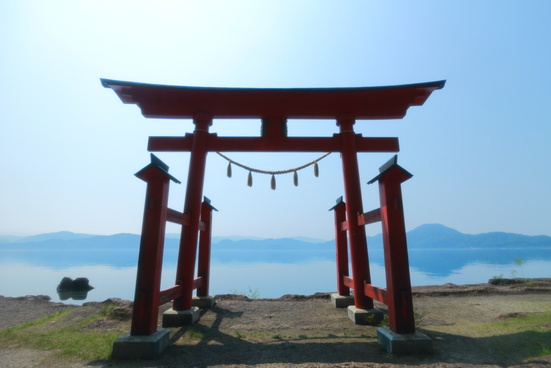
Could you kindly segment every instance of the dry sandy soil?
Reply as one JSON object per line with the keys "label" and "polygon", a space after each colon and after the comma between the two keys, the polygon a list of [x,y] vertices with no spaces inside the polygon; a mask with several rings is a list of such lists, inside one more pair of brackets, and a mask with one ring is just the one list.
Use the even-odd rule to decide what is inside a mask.
{"label": "dry sandy soil", "polygon": [[[446,285],[414,288],[414,302],[419,330],[432,338],[434,353],[412,356],[398,356],[386,353],[377,343],[375,326],[356,326],[347,318],[347,310],[332,307],[327,292],[308,296],[288,295],[278,299],[251,299],[234,295],[218,296],[216,306],[202,311],[200,321],[192,327],[171,330],[171,345],[159,359],[151,361],[83,361],[55,356],[55,352],[32,350],[8,344],[0,345],[0,367],[274,367],[405,367],[409,366],[428,367],[551,367],[551,355],[527,361],[527,354],[516,350],[524,335],[535,332],[520,331],[503,335],[494,333],[484,326],[522,314],[551,312],[551,279],[539,279],[529,284],[497,285]],[[82,328],[90,331],[128,333],[130,328],[131,303],[116,298],[100,303],[89,303],[75,309],[60,321],[56,322],[55,329],[72,324],[98,312],[105,304],[117,304],[111,313]],[[48,297],[32,297],[10,298],[0,297],[0,329],[18,325],[74,306],[48,302]],[[540,332],[551,341],[551,320],[542,326],[544,332]]]}

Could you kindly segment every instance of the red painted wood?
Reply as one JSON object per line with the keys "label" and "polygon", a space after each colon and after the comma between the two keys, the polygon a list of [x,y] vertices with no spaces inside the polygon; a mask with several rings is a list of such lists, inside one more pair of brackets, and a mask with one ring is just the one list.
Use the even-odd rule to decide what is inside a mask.
{"label": "red painted wood", "polygon": [[204,281],[205,280],[201,277],[196,277],[198,278],[193,279],[192,285],[192,289],[196,289],[202,286]]}
{"label": "red painted wood", "polygon": [[189,224],[189,216],[176,211],[172,209],[168,208],[167,211],[167,221],[175,223],[186,226],[190,225]]}
{"label": "red painted wood", "polygon": [[361,187],[353,126],[355,122],[353,117],[344,114],[337,119],[337,125],[339,126],[341,135],[341,154],[346,204],[346,214],[348,226],[348,234],[354,284],[354,299],[355,307],[359,309],[373,309],[373,300],[363,294],[364,284],[371,284],[370,277],[365,228],[358,225],[358,214],[363,213],[363,208],[361,191]]}
{"label": "red painted wood", "polygon": [[193,118],[197,113],[208,112],[214,118],[283,118],[334,119],[344,113],[349,113],[357,119],[394,119],[403,117],[409,107],[422,105],[434,90],[443,88],[445,81],[440,81],[417,84],[379,87],[296,89],[215,88],[158,85],[101,79],[103,86],[114,90],[124,103],[137,104],[145,117],[160,118]]}
{"label": "red painted wood", "polygon": [[380,175],[378,179],[380,196],[385,266],[389,320],[389,327],[394,331],[401,334],[413,333],[415,329],[408,256],[406,234],[402,200],[401,183],[412,176],[398,166],[394,166]]}
{"label": "red painted wood", "polygon": [[[331,137],[219,137],[215,134],[209,134],[207,151],[212,152],[265,152],[340,152],[341,148],[341,138],[339,134],[335,134]],[[187,133],[185,137],[149,137],[148,150],[155,152],[169,151],[172,152],[190,152],[193,144],[193,135]],[[399,152],[399,147],[398,138],[376,137],[362,137],[360,133],[354,136],[357,152]]]}
{"label": "red painted wood", "polygon": [[201,209],[201,221],[204,225],[204,229],[201,230],[199,241],[198,270],[198,277],[203,279],[201,286],[197,288],[197,296],[209,296],[210,272],[211,244],[212,216],[213,207],[209,205],[206,201],[203,201]]}
{"label": "red painted wood", "polygon": [[365,286],[364,284],[364,293],[368,296],[383,303],[388,305],[387,290],[383,288],[380,288],[370,284],[366,284]]}
{"label": "red painted wood", "polygon": [[381,221],[381,217],[380,208],[373,210],[363,214],[358,215],[358,221],[359,225],[365,225]]}
{"label": "red painted wood", "polygon": [[197,244],[201,211],[202,196],[206,162],[208,141],[208,131],[209,127],[212,123],[212,117],[202,114],[194,117],[195,130],[193,146],[191,152],[186,194],[183,213],[188,215],[190,220],[189,226],[183,226],[181,235],[176,276],[176,284],[183,286],[184,292],[182,296],[174,300],[173,309],[179,311],[191,309],[195,266],[197,251]]}
{"label": "red painted wood", "polygon": [[354,287],[354,280],[352,278],[348,277],[344,277],[343,280],[344,283],[347,287],[352,288]]}
{"label": "red painted wood", "polygon": [[146,196],[140,245],[131,330],[131,335],[137,336],[150,335],[157,330],[158,313],[160,294],[161,273],[165,232],[165,223],[170,177],[152,163],[137,174],[139,178],[147,182]]}
{"label": "red painted wood", "polygon": [[345,220],[346,216],[346,206],[342,200],[333,207],[335,220],[335,243],[336,249],[337,283],[337,291],[339,295],[344,296],[350,295],[350,288],[344,284],[344,278],[349,276],[349,263],[347,246],[348,247],[346,231],[342,230],[342,224]]}
{"label": "red painted wood", "polygon": [[[191,308],[192,291],[197,287],[199,296],[208,293],[211,219],[200,210],[207,153],[213,151],[287,152],[341,152],[346,202],[344,214],[335,219],[335,230],[339,238],[347,230],[352,264],[353,279],[349,277],[343,259],[347,259],[346,238],[337,240],[338,276],[339,293],[351,288],[355,290],[355,307],[362,309],[373,309],[373,298],[385,299],[392,313],[391,328],[400,333],[411,331],[413,322],[411,295],[400,186],[405,173],[392,167],[373,180],[379,180],[381,203],[381,209],[363,214],[361,191],[357,157],[357,152],[398,152],[398,138],[365,138],[353,131],[355,121],[361,119],[387,119],[403,117],[410,106],[422,105],[434,90],[443,88],[445,81],[398,86],[359,88],[295,89],[207,88],[154,85],[102,79],[103,86],[113,89],[123,102],[137,104],[145,117],[178,118],[193,118],[196,130],[182,137],[150,137],[149,151],[190,151],[191,155],[184,208],[182,213],[166,208],[168,182],[153,188],[154,181],[148,181],[148,187],[134,308],[133,331],[139,334],[150,334],[156,322],[158,303],[174,297],[174,310],[187,310]],[[370,284],[369,263],[364,225],[378,220],[382,220],[388,291]],[[176,279],[176,285],[160,293],[159,288],[165,220],[182,224]],[[214,118],[251,118],[264,120],[264,137],[220,137],[207,131]],[[323,119],[336,119],[341,132],[330,137],[284,137],[282,119]],[[201,231],[198,272],[199,277],[194,279],[198,232]]]}
{"label": "red painted wood", "polygon": [[160,294],[160,305],[167,303],[179,297],[183,294],[183,289],[181,285],[177,285],[170,287],[161,291]]}

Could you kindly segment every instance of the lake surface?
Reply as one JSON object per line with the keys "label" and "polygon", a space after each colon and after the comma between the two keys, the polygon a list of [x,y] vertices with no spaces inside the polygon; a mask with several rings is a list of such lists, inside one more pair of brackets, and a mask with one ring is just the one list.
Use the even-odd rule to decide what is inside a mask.
{"label": "lake surface", "polygon": [[[0,251],[0,295],[15,297],[27,295],[48,295],[55,301],[61,301],[56,291],[56,287],[63,277],[87,277],[94,289],[89,292],[86,300],[62,300],[66,303],[79,304],[89,301],[102,301],[111,297],[133,300],[135,287],[137,252],[133,250],[113,250],[105,249],[100,252],[84,251],[65,252],[47,251],[32,252],[18,251]],[[274,251],[243,252],[213,248],[211,268],[211,294],[243,293],[248,294],[255,293],[265,298],[276,298],[286,294],[311,294],[317,292],[331,292],[336,290],[336,284],[334,252],[326,249],[318,251]],[[412,286],[450,283],[461,284],[484,283],[494,276],[535,278],[540,277],[551,277],[551,249],[520,249],[409,250]],[[373,285],[385,287],[384,264],[382,250],[370,250],[370,265]],[[169,248],[165,253],[162,280],[162,289],[174,285],[177,251]],[[520,266],[514,261],[520,257],[525,262]]]}

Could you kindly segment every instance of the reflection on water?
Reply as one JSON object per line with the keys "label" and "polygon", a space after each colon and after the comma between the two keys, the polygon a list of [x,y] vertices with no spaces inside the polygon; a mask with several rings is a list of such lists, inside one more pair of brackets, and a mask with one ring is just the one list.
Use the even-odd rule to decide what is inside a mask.
{"label": "reflection on water", "polygon": [[[336,290],[335,262],[326,260],[314,260],[305,262],[285,263],[228,263],[212,262],[210,294],[225,294],[233,291],[244,292],[257,289],[261,297],[274,298],[287,294],[311,294],[317,292],[330,292]],[[56,302],[62,301],[72,304],[81,304],[85,301],[78,295],[57,295],[56,286],[61,278],[65,276],[86,275],[96,287],[88,293],[86,301],[102,301],[109,298],[133,299],[136,274],[136,267],[118,267],[102,265],[56,268],[19,262],[3,263],[0,259],[0,296],[48,295]],[[539,277],[551,277],[551,260],[527,260],[522,266],[522,275],[518,265],[512,261],[508,264],[470,263],[458,269],[451,270],[445,275],[427,273],[415,267],[411,268],[412,285],[429,285],[449,283],[459,284],[484,283],[494,276],[501,275],[511,277],[512,271],[516,271],[518,277],[534,278]],[[386,286],[383,265],[378,263],[371,263],[372,283],[382,287]],[[173,264],[163,268],[162,281],[162,288],[173,286],[175,277],[175,268]]]}
{"label": "reflection on water", "polygon": [[57,291],[58,296],[61,301],[65,301],[71,299],[75,300],[76,301],[82,301],[87,299],[88,293],[90,291]]}

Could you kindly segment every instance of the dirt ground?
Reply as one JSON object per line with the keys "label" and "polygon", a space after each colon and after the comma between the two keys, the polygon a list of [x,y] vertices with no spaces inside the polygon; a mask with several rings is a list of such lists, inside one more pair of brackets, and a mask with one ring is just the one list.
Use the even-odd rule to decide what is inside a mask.
{"label": "dirt ground", "polygon": [[[528,361],[525,351],[517,348],[527,330],[504,334],[496,334],[486,328],[489,324],[519,315],[551,312],[551,279],[539,279],[529,283],[505,285],[476,284],[414,287],[414,300],[418,329],[433,340],[434,352],[426,355],[398,356],[387,353],[378,345],[376,337],[377,327],[354,325],[348,318],[346,309],[336,309],[331,305],[329,293],[320,293],[309,296],[287,295],[278,299],[251,299],[235,295],[219,295],[213,308],[202,310],[199,322],[191,327],[171,329],[171,345],[160,358],[152,361],[83,361],[56,357],[55,352],[31,350],[11,345],[0,346],[0,367],[260,367],[278,368],[283,367],[401,367],[412,366],[438,368],[443,367],[551,367],[551,354]],[[82,328],[90,331],[126,333],[130,331],[131,303],[117,298],[100,303],[89,303],[77,308],[56,324],[55,328],[63,327],[97,313],[102,306],[113,303],[116,307],[107,315]],[[47,297],[32,297],[10,298],[0,297],[0,329],[18,325],[73,306],[49,302]],[[551,320],[542,327],[551,342]],[[165,304],[159,313],[170,307]]]}

